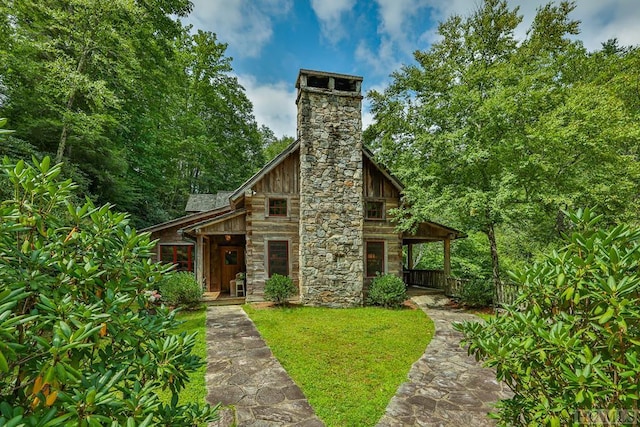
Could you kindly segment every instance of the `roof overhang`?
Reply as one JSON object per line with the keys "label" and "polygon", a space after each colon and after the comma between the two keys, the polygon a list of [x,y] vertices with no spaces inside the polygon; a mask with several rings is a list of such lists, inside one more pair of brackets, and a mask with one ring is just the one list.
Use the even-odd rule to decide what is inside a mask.
{"label": "roof overhang", "polygon": [[[179,230],[181,233],[190,235],[194,236],[200,234],[204,228],[227,221],[236,217],[246,214],[246,209],[238,209],[226,213],[215,217],[215,218],[206,220],[189,226]],[[233,230],[219,233],[217,234],[234,234]]]}
{"label": "roof overhang", "polygon": [[450,227],[434,222],[427,221],[419,223],[417,228],[413,231],[406,231],[402,233],[403,243],[423,243],[448,240],[454,240],[468,237],[465,233]]}
{"label": "roof overhang", "polygon": [[213,216],[219,215],[225,211],[231,208],[228,206],[223,207],[207,211],[199,212],[180,217],[169,221],[151,226],[140,230],[142,232],[148,232],[152,233],[183,224],[187,224],[195,222],[199,222],[210,218]]}
{"label": "roof overhang", "polygon": [[375,155],[367,148],[363,146],[362,151],[366,158],[374,164],[379,170],[394,186],[401,194],[404,189],[404,187],[400,180],[393,176],[389,170],[385,167],[381,165],[374,159]]}

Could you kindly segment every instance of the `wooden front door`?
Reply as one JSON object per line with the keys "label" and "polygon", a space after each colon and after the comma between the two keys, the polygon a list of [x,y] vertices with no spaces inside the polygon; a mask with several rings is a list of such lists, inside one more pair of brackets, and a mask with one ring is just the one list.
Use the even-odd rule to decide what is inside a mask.
{"label": "wooden front door", "polygon": [[220,247],[220,259],[221,267],[220,265],[221,277],[221,292],[226,293],[230,292],[230,282],[235,279],[236,274],[243,271],[244,261],[244,251],[242,247],[228,246]]}

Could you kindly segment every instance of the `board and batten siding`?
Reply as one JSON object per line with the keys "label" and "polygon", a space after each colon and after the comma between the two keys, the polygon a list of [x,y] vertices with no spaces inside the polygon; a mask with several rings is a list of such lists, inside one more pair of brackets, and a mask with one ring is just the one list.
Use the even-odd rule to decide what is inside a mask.
{"label": "board and batten siding", "polygon": [[[364,192],[365,206],[367,201],[384,201],[384,220],[364,219],[363,241],[385,241],[385,267],[386,273],[402,277],[403,265],[402,240],[402,233],[396,230],[396,225],[392,223],[388,215],[388,211],[399,207],[400,199],[400,194],[398,190],[386,176],[368,159],[363,158]],[[365,277],[365,294],[372,279]]]}
{"label": "board and batten siding", "polygon": [[[264,301],[264,288],[265,282],[268,277],[267,266],[267,242],[271,240],[288,241],[289,274],[295,285],[299,287],[299,218],[300,208],[299,185],[299,152],[295,151],[272,170],[254,184],[251,191],[245,193],[245,206],[247,210],[246,225],[247,301]],[[268,216],[268,198],[287,199],[287,216]]]}

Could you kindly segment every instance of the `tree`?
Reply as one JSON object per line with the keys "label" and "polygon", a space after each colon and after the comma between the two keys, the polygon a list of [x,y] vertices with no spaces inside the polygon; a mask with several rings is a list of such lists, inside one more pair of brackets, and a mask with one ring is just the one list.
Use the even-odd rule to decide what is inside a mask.
{"label": "tree", "polygon": [[640,346],[640,278],[637,267],[640,260],[640,228],[623,224],[608,228],[601,226],[603,218],[586,209],[568,215],[570,228],[565,237],[565,246],[559,251],[550,252],[543,262],[537,263],[514,275],[514,280],[521,284],[522,294],[505,312],[485,323],[467,322],[454,326],[465,334],[464,343],[469,345],[469,353],[496,369],[498,381],[505,381],[514,393],[513,398],[500,402],[499,417],[502,425],[526,426],[531,425],[589,425],[637,425],[640,372],[638,357]]}
{"label": "tree", "polygon": [[80,167],[89,184],[85,191],[99,200],[117,202],[123,210],[130,207],[138,194],[133,183],[127,179],[127,153],[119,136],[128,125],[128,103],[135,98],[137,86],[144,82],[144,61],[153,55],[155,65],[161,67],[172,54],[171,41],[183,27],[169,15],[183,16],[190,11],[190,3],[185,0],[134,2],[120,0],[101,2],[83,0],[61,1],[12,0],[0,6],[2,17],[11,22],[6,55],[0,70],[6,90],[6,102],[3,108],[16,131],[16,136],[32,144],[42,153],[53,154],[58,162],[64,158]]}
{"label": "tree", "polygon": [[[188,374],[204,363],[191,353],[195,334],[173,334],[167,331],[176,326],[175,314],[162,307],[151,307],[148,295],[167,268],[151,261],[153,244],[147,234],[140,234],[130,227],[127,215],[112,211],[109,205],[97,207],[89,201],[79,206],[69,202],[75,184],[57,179],[61,172],[60,164],[51,167],[48,157],[32,166],[21,161],[14,165],[5,158],[2,167],[11,184],[11,197],[0,205],[0,350],[0,424],[33,426],[154,425],[197,425],[216,419],[216,408],[194,404],[178,406],[178,395],[188,380]],[[171,404],[161,403],[156,392],[161,389],[170,389],[172,396]]]}
{"label": "tree", "polygon": [[284,136],[280,138],[277,138],[272,130],[267,127],[263,125],[259,130],[262,138],[263,150],[264,157],[267,162],[278,156],[282,151],[294,142],[294,138],[289,136]]}
{"label": "tree", "polygon": [[66,160],[65,173],[68,177],[75,170],[82,192],[98,203],[114,203],[122,210],[130,212],[135,225],[146,225],[164,221],[182,214],[189,193],[234,189],[245,180],[263,163],[261,141],[251,104],[235,77],[231,76],[231,59],[225,56],[226,45],[217,40],[215,34],[201,31],[193,33],[176,18],[187,15],[191,8],[189,0],[110,1],[68,0],[39,1],[31,0],[11,0],[0,5],[0,34],[8,36],[0,67],[0,111],[9,118],[17,138],[33,147],[40,154]]}
{"label": "tree", "polygon": [[[598,206],[620,200],[634,207],[638,176],[638,165],[635,151],[638,141],[637,112],[627,106],[610,78],[595,78],[593,62],[579,41],[571,41],[569,37],[578,33],[578,23],[568,18],[575,5],[568,2],[540,7],[524,41],[517,42],[513,32],[521,20],[517,9],[510,10],[505,0],[486,0],[470,17],[453,16],[439,26],[438,33],[442,38],[428,50],[415,52],[416,65],[409,65],[394,73],[392,84],[384,93],[369,93],[376,122],[365,132],[365,139],[377,152],[378,158],[407,183],[406,208],[398,213],[402,226],[407,228],[424,219],[450,221],[466,230],[482,232],[487,238],[492,261],[492,275],[495,286],[501,286],[501,274],[498,235],[501,230],[509,230],[520,239],[531,239],[543,245],[556,240],[563,225],[558,222],[560,209],[583,204]],[[637,70],[627,69],[627,77],[638,76]],[[606,210],[614,215],[618,214],[614,208]]]}
{"label": "tree", "polygon": [[175,58],[179,81],[170,97],[171,104],[167,106],[172,112],[171,123],[174,129],[174,139],[166,144],[170,150],[169,161],[164,163],[163,173],[169,190],[165,195],[167,207],[177,213],[182,213],[190,193],[215,193],[219,190],[233,190],[254,173],[263,163],[260,134],[252,112],[252,105],[235,77],[231,76],[231,59],[224,55],[227,45],[217,41],[215,34],[199,30],[193,35],[185,34],[179,39]]}

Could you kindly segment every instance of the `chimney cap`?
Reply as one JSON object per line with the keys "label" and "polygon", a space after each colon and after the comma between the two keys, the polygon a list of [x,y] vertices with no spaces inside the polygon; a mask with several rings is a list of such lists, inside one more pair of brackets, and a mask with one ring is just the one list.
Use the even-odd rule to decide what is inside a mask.
{"label": "chimney cap", "polygon": [[304,69],[300,69],[296,82],[296,88],[299,89],[308,87],[316,89],[345,92],[360,93],[363,77],[359,76],[321,71]]}

